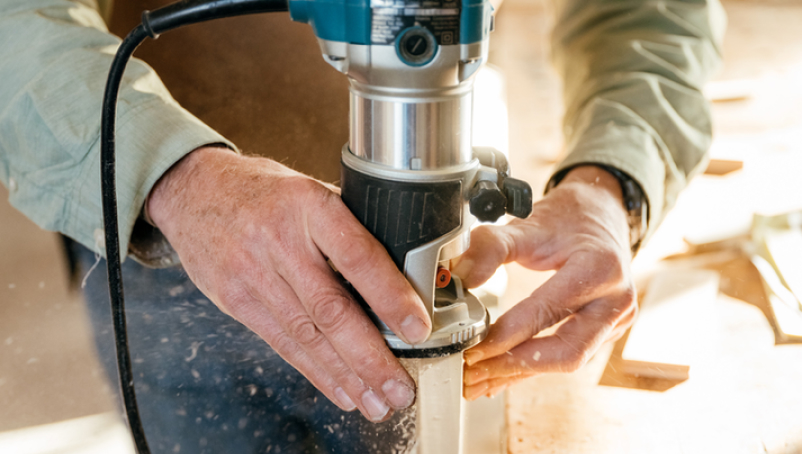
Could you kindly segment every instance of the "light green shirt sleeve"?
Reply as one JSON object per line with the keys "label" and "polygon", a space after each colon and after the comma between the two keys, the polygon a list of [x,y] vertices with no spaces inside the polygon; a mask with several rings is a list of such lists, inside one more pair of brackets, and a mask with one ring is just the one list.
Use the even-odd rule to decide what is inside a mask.
{"label": "light green shirt sleeve", "polygon": [[582,163],[597,163],[612,166],[624,172],[638,182],[649,200],[649,237],[692,176],[704,169],[711,138],[711,121],[709,107],[701,92],[702,86],[719,64],[721,42],[726,21],[723,9],[717,0],[674,1],[670,0],[567,0],[554,2],[557,20],[552,39],[553,60],[563,78],[566,109],[564,128],[568,153],[555,174]]}
{"label": "light green shirt sleeve", "polygon": [[[104,253],[99,160],[101,105],[107,74],[120,40],[108,32],[95,0],[0,0],[0,162],[0,179],[9,190],[10,203],[43,228],[64,233],[95,251]],[[141,61],[131,60],[120,90],[117,129],[117,187],[121,250],[128,251],[134,226],[152,186],[175,162],[194,149],[207,144],[221,143],[234,148],[227,140],[179,106],[172,98],[154,71]],[[152,251],[140,240],[137,257],[153,264],[169,263],[171,248],[155,243]],[[111,1],[101,1],[108,8]]]}

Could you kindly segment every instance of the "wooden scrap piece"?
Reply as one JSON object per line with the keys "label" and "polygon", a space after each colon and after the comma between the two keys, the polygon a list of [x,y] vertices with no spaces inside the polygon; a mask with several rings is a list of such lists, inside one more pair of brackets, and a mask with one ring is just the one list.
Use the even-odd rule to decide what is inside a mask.
{"label": "wooden scrap piece", "polygon": [[794,211],[772,216],[763,216],[756,214],[753,219],[752,236],[753,252],[750,260],[759,272],[773,318],[777,343],[802,343],[802,212]]}
{"label": "wooden scrap piece", "polygon": [[802,296],[802,231],[797,229],[779,230],[772,229],[772,232],[765,236],[766,247],[772,261],[774,262],[775,270],[785,286],[794,294],[798,301]]}
{"label": "wooden scrap piece", "polygon": [[776,335],[779,337],[778,341],[792,343],[802,342],[802,313],[799,308],[799,301],[794,293],[784,286],[776,272],[775,268],[767,261],[758,255],[754,255],[751,259],[753,264],[760,273],[762,283],[773,315]]}
{"label": "wooden scrap piece", "polygon": [[749,79],[743,79],[739,80],[730,80],[710,81],[704,87],[703,92],[706,98],[713,102],[725,102],[740,101],[748,99],[752,97],[757,85],[758,81]]}
{"label": "wooden scrap piece", "polygon": [[684,380],[688,378],[691,365],[705,358],[705,343],[709,345],[711,334],[715,327],[714,306],[718,293],[719,277],[718,272],[701,269],[671,269],[657,273],[653,278],[641,303],[639,316],[631,329],[618,366],[627,374],[662,379]]}
{"label": "wooden scrap piece", "polygon": [[710,175],[723,176],[743,168],[743,161],[735,160],[715,159],[711,159],[704,172],[705,175]]}

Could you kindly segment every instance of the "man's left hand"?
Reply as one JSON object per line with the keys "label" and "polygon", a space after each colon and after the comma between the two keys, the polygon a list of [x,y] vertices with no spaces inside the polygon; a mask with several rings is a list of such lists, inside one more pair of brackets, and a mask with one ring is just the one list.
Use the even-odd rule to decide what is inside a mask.
{"label": "man's left hand", "polygon": [[[491,328],[486,340],[465,353],[464,396],[472,400],[484,395],[493,395],[514,383],[528,377],[550,372],[572,372],[584,365],[605,341],[619,338],[633,322],[637,311],[636,292],[630,274],[631,257],[628,225],[619,181],[604,169],[594,166],[583,166],[571,170],[560,184],[534,205],[532,215],[524,220],[515,220],[504,226],[484,226],[473,230],[470,249],[459,258],[454,270],[468,287],[474,287],[489,279],[500,265],[514,261],[530,269],[540,271],[557,270],[549,280],[502,316]],[[560,324],[552,334],[537,336],[542,330]]]}

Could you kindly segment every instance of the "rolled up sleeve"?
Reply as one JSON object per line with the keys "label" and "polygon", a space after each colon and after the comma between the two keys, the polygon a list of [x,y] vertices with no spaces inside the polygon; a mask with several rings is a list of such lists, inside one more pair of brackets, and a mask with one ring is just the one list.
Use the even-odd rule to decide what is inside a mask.
{"label": "rolled up sleeve", "polygon": [[656,0],[568,0],[555,3],[557,23],[553,33],[552,54],[555,65],[563,77],[566,111],[564,125],[568,155],[559,165],[555,174],[580,164],[595,163],[612,166],[628,174],[642,187],[649,204],[649,236],[674,204],[679,193],[693,176],[704,169],[712,134],[710,108],[701,91],[702,86],[720,64],[720,46],[726,21],[723,9],[717,0],[680,1]]}

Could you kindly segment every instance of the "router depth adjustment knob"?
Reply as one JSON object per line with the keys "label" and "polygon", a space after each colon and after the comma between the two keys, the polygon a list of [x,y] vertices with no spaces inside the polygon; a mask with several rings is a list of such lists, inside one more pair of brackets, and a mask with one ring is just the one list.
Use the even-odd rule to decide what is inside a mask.
{"label": "router depth adjustment knob", "polygon": [[402,32],[398,37],[395,44],[397,54],[404,63],[411,66],[422,66],[432,61],[437,51],[437,42],[431,32],[425,28],[418,26],[413,26]]}
{"label": "router depth adjustment knob", "polygon": [[532,189],[527,182],[508,177],[503,179],[501,190],[493,181],[481,180],[476,183],[469,194],[469,202],[470,212],[479,220],[483,222],[494,222],[506,213],[521,218],[526,218],[531,214],[533,200]]}
{"label": "router depth adjustment knob", "polygon": [[471,190],[469,202],[470,211],[480,222],[494,222],[505,214],[507,202],[505,195],[493,181],[482,180],[477,182]]}

